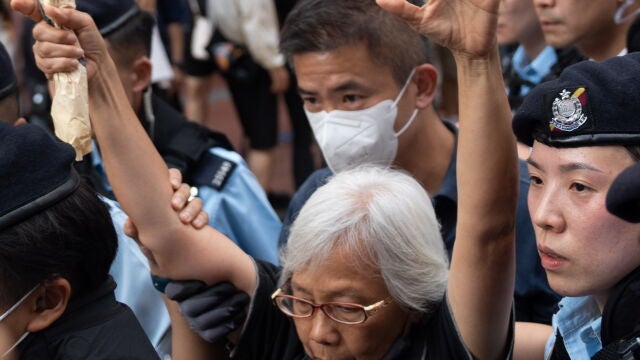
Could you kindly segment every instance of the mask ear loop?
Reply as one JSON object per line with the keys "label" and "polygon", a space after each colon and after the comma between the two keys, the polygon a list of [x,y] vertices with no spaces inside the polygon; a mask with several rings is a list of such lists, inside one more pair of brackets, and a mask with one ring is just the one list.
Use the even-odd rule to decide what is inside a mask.
{"label": "mask ear loop", "polygon": [[625,2],[619,7],[614,16],[614,22],[619,25],[624,23],[630,20],[640,13],[640,9],[637,9],[632,13],[626,16],[624,16],[625,11],[635,3],[635,0],[625,0]]}
{"label": "mask ear loop", "polygon": [[[28,292],[2,315],[0,317],[0,321],[4,320],[7,317],[17,309],[34,291],[40,287],[40,284],[35,286]],[[10,353],[22,342],[23,342],[30,333],[26,330],[25,333],[6,351],[0,356],[0,360],[4,358]]]}
{"label": "mask ear loop", "polygon": [[412,115],[404,126],[397,132],[395,136],[398,137],[404,133],[416,118],[419,110],[417,109],[416,108],[412,114]]}
{"label": "mask ear loop", "polygon": [[[408,78],[396,99],[392,105],[397,106],[397,104],[402,97],[407,88],[416,72],[416,68],[413,68]],[[394,136],[398,137],[403,133],[405,132],[415,119],[417,115],[419,109],[415,109],[413,113],[407,122]]]}
{"label": "mask ear loop", "polygon": [[399,102],[411,81],[416,71],[416,68],[413,68],[407,80],[403,86],[400,92],[397,97],[393,103],[394,106],[397,106],[398,102]]}
{"label": "mask ear loop", "polygon": [[0,359],[2,359],[4,358],[20,345],[26,338],[30,333],[29,332],[25,332],[18,340],[18,341],[7,350],[4,354],[0,355]]}
{"label": "mask ear loop", "polygon": [[7,317],[14,311],[40,286],[40,284],[38,284],[28,292],[19,300],[12,306],[2,315],[0,317],[0,322],[4,320]]}

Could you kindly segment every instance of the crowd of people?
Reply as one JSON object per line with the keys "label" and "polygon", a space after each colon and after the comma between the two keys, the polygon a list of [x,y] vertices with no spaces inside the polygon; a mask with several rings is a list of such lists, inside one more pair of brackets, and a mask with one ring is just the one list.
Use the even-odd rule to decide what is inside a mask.
{"label": "crowd of people", "polygon": [[[336,0],[233,0],[197,1],[75,0],[75,8],[54,7],[49,0],[13,0],[2,9],[6,22],[24,16],[26,55],[39,78],[15,74],[16,47],[0,45],[0,359],[640,359],[640,101],[640,53],[639,3],[634,0],[595,0],[587,6],[578,0]],[[55,96],[58,74],[86,71],[93,150],[77,158],[77,150],[56,138],[47,113],[38,113],[34,94]],[[293,126],[296,191],[282,220],[269,204],[268,185],[274,163],[279,98],[285,101]],[[250,149],[240,155],[224,134],[205,126],[207,101],[213,74],[222,74],[232,95]],[[441,75],[452,58],[457,94],[444,93]],[[326,166],[313,172],[310,149],[313,134]],[[455,95],[456,114],[442,107]]]}

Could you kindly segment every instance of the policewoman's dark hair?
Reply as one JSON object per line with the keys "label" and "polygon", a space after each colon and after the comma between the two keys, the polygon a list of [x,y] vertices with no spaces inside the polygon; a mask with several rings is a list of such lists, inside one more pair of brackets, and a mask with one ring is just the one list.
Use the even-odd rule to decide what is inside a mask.
{"label": "policewoman's dark hair", "polygon": [[289,14],[283,26],[280,43],[280,50],[290,61],[293,55],[309,52],[322,52],[331,51],[344,46],[362,44],[368,49],[372,60],[378,64],[389,68],[398,84],[403,84],[415,66],[429,62],[429,55],[423,38],[414,31],[405,23],[382,9],[372,0],[300,0]]}
{"label": "policewoman's dark hair", "polygon": [[72,290],[72,299],[92,290],[106,280],[117,249],[117,236],[106,204],[98,198],[94,191],[83,181],[76,191],[63,200],[44,211],[0,232],[0,299],[0,306],[8,306],[14,303],[36,284],[57,278],[65,278],[70,282]]}

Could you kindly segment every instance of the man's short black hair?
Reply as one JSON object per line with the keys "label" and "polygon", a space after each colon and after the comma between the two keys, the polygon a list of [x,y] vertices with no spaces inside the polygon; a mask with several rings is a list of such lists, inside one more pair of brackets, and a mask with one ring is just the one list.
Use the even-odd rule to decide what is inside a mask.
{"label": "man's short black hair", "polygon": [[284,24],[281,36],[280,50],[289,60],[294,55],[309,52],[328,52],[348,45],[365,44],[373,61],[383,66],[390,68],[397,83],[402,85],[416,66],[429,62],[426,43],[423,38],[414,31],[404,22],[383,10],[372,0],[301,0],[289,14]]}
{"label": "man's short black hair", "polygon": [[145,11],[139,11],[120,27],[114,30],[107,35],[106,39],[111,47],[116,53],[121,65],[130,65],[138,58],[142,56],[150,57],[151,51],[152,32],[155,21],[154,17],[149,13]]}
{"label": "man's short black hair", "polygon": [[71,283],[72,297],[79,296],[92,290],[106,280],[117,249],[117,236],[107,206],[84,181],[75,192],[63,200],[47,209],[9,228],[0,231],[0,306],[10,306],[37,284],[57,278],[65,278]]}

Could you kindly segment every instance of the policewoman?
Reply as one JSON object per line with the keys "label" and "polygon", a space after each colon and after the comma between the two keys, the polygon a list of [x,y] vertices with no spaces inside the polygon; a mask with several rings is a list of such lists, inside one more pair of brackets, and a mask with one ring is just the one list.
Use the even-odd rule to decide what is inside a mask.
{"label": "policewoman", "polygon": [[528,161],[531,184],[528,201],[537,241],[538,251],[551,287],[564,297],[553,319],[553,332],[546,344],[545,359],[586,359],[600,356],[616,347],[618,341],[632,333],[639,323],[637,282],[640,263],[640,225],[625,221],[607,212],[605,201],[609,188],[617,175],[640,159],[640,104],[636,100],[640,94],[640,54],[632,54],[601,63],[583,62],[566,69],[558,79],[541,85],[534,89],[514,117],[513,128],[518,140],[533,147]]}

